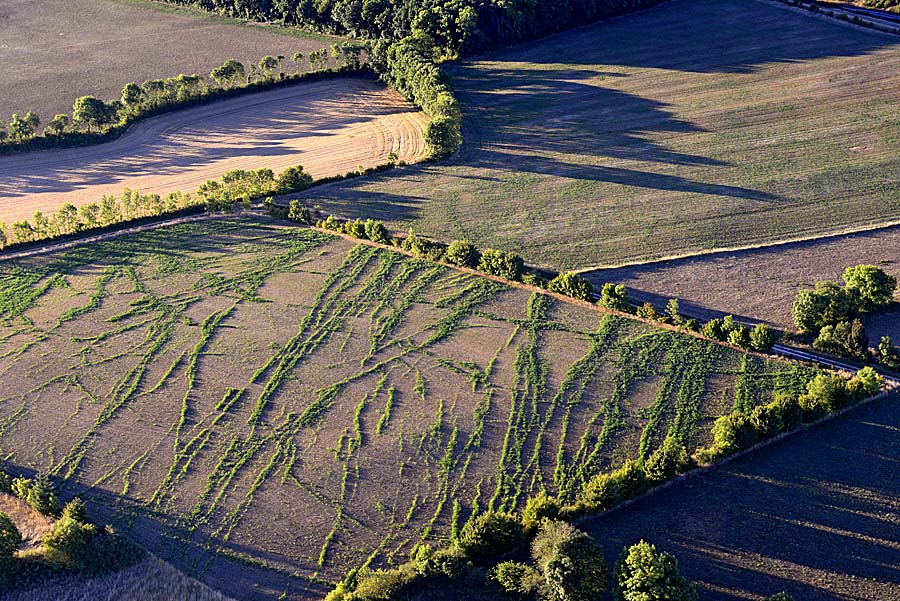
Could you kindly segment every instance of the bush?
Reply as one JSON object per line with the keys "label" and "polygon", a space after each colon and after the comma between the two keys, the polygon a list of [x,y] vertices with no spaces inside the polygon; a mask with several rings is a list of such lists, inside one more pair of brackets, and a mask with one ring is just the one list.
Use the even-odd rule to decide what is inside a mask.
{"label": "bush", "polygon": [[476,565],[488,565],[525,542],[525,534],[522,524],[514,515],[500,512],[486,512],[480,514],[465,524],[455,545]]}
{"label": "bush", "polygon": [[606,308],[624,312],[629,310],[630,306],[630,302],[627,295],[627,290],[625,286],[621,284],[606,283],[602,286],[599,303],[602,306]]}
{"label": "bush", "polygon": [[90,552],[91,542],[97,534],[96,526],[80,522],[70,517],[61,517],[55,524],[52,532],[45,536],[42,543],[46,547],[61,552],[65,557],[68,563],[77,568],[84,568],[90,560]]}
{"label": "bush", "polygon": [[549,282],[547,289],[550,291],[565,295],[573,298],[590,302],[592,300],[593,288],[590,282],[573,272],[565,272],[558,275]]}
{"label": "bush", "polygon": [[478,270],[485,273],[501,277],[511,281],[520,281],[524,266],[523,259],[515,253],[493,249],[485,249],[481,256],[478,266]]}
{"label": "bush", "polygon": [[767,352],[771,350],[777,340],[778,336],[776,332],[770,327],[764,324],[760,323],[753,328],[750,333],[750,348],[758,352]]}
{"label": "bush", "polygon": [[532,556],[543,575],[550,598],[562,601],[589,601],[600,598],[605,592],[609,575],[602,549],[592,537],[565,522],[555,521],[547,521],[542,526],[532,545]]}
{"label": "bush", "polygon": [[900,350],[893,344],[892,339],[888,336],[882,336],[876,351],[876,360],[880,363],[892,369],[896,369],[900,368]]}
{"label": "bush", "polygon": [[626,500],[634,498],[644,493],[650,487],[641,462],[634,460],[628,460],[617,470],[609,474],[599,474],[591,479],[585,486],[582,499],[590,511],[603,511],[611,508]]}
{"label": "bush", "polygon": [[58,515],[60,510],[60,505],[53,486],[47,476],[40,474],[32,480],[22,477],[15,478],[12,483],[11,487],[14,494],[26,502],[36,511],[42,514],[53,516]]}
{"label": "bush", "polygon": [[305,207],[301,203],[298,199],[290,199],[288,206],[287,219],[291,221],[306,224],[311,224],[312,222],[310,211]]}
{"label": "bush", "polygon": [[13,557],[15,553],[21,545],[23,541],[21,534],[13,521],[6,513],[0,511],[0,561],[7,560]]}
{"label": "bush", "polygon": [[750,418],[738,410],[728,415],[719,417],[715,422],[712,431],[715,446],[722,450],[726,454],[750,447],[757,442],[758,434]]}
{"label": "bush", "polygon": [[500,585],[503,590],[509,593],[530,596],[535,595],[540,588],[543,580],[541,574],[533,568],[521,562],[505,561],[497,565],[490,573],[490,577]]}
{"label": "bush", "polygon": [[639,307],[638,307],[636,311],[636,315],[640,318],[651,320],[659,320],[660,316],[655,307],[649,302],[646,302]]}
{"label": "bush", "polygon": [[696,601],[698,597],[695,587],[680,576],[677,559],[668,553],[656,551],[655,546],[642,540],[624,551],[615,568],[614,598],[618,601],[648,601],[652,600],[679,601]]}
{"label": "bush", "polygon": [[840,322],[834,326],[827,325],[823,327],[813,344],[814,348],[821,351],[850,357],[865,361],[869,358],[868,338],[862,323],[859,319],[855,319],[851,322]]}
{"label": "bush", "polygon": [[811,290],[800,290],[792,306],[792,316],[796,325],[801,332],[817,333],[822,327],[849,320],[854,310],[854,300],[847,291],[836,283],[828,281],[817,282],[815,289]]}
{"label": "bush", "polygon": [[751,346],[751,340],[750,331],[745,325],[737,325],[728,332],[728,342],[733,345],[743,349],[749,349]]}
{"label": "bush", "polygon": [[780,408],[773,403],[770,404],[754,407],[750,415],[750,420],[760,439],[769,438],[778,434],[785,429],[781,420],[781,413]]}
{"label": "bush", "polygon": [[83,524],[88,523],[86,508],[85,504],[81,499],[76,497],[70,502],[65,505],[62,512],[62,518],[67,518]]}
{"label": "bush", "polygon": [[724,330],[721,319],[715,318],[706,323],[703,327],[701,331],[703,335],[714,340],[725,341],[728,336],[727,332]]}
{"label": "bush", "polygon": [[872,311],[884,308],[891,302],[897,286],[897,279],[887,274],[881,269],[872,265],[858,265],[846,269],[843,275],[846,290],[852,296],[858,311]]}
{"label": "bush", "polygon": [[388,245],[392,242],[392,237],[383,222],[367,219],[364,225],[364,229],[365,237],[369,240],[376,243]]}
{"label": "bush", "polygon": [[286,194],[299,192],[307,189],[313,184],[313,179],[311,175],[303,171],[303,167],[299,165],[288,167],[277,179],[275,185],[275,191],[279,194]]}
{"label": "bush", "polygon": [[521,520],[524,527],[527,533],[532,534],[537,531],[543,521],[548,519],[553,520],[559,517],[561,507],[559,502],[555,497],[548,495],[546,491],[541,491],[536,495],[528,499],[522,511]]}
{"label": "bush", "polygon": [[690,468],[690,459],[684,446],[674,438],[670,436],[663,441],[662,445],[653,452],[644,464],[643,468],[647,478],[652,484],[659,484],[670,480]]}
{"label": "bush", "polygon": [[473,269],[477,267],[480,259],[480,255],[474,244],[468,240],[454,240],[448,247],[445,254],[447,262],[459,266]]}

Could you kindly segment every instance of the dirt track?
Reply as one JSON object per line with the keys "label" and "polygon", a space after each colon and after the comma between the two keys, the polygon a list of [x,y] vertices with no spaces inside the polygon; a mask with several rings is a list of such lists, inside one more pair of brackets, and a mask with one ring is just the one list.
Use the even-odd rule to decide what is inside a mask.
{"label": "dirt track", "polygon": [[80,204],[97,201],[105,194],[120,194],[125,187],[162,195],[177,190],[193,193],[204,180],[216,178],[230,169],[272,168],[276,173],[299,163],[315,177],[324,177],[383,162],[391,150],[409,163],[424,157],[423,131],[428,118],[394,93],[375,82],[357,77],[304,84],[242,97],[168,114],[139,123],[121,139],[102,145],[0,158],[0,221],[8,223],[31,217],[35,211],[52,212],[65,202]]}

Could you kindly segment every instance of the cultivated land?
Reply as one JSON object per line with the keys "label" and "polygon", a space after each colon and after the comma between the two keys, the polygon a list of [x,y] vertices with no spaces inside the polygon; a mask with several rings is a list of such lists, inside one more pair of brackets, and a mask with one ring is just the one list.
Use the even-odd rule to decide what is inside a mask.
{"label": "cultivated land", "polygon": [[286,35],[258,27],[246,26],[196,12],[150,9],[147,2],[96,0],[5,0],[0,7],[0,79],[5,83],[0,89],[0,119],[7,122],[11,113],[36,112],[46,124],[57,113],[71,113],[73,101],[79,96],[92,95],[108,100],[119,98],[124,83],[171,77],[180,73],[205,75],[229,58],[255,64],[264,55],[283,55],[289,57],[296,51],[306,52],[329,46],[338,39],[310,34]]}
{"label": "cultivated land", "polygon": [[648,454],[668,434],[691,446],[708,441],[712,417],[772,399],[774,389],[796,389],[811,372],[793,365],[751,356],[686,335],[634,321],[311,230],[228,217],[151,231],[45,256],[0,264],[0,390],[0,451],[10,463],[70,478],[69,494],[80,494],[148,548],[221,590],[243,599],[310,598],[322,594],[351,567],[403,560],[415,541],[441,542],[478,509],[513,509],[543,486],[569,500],[590,475],[619,466],[625,458]]}
{"label": "cultivated land", "polygon": [[520,251],[529,262],[559,269],[586,268],[635,259],[826,232],[846,226],[896,218],[900,205],[900,123],[897,119],[900,90],[900,46],[896,38],[823,19],[770,2],[736,0],[674,0],[655,9],[492,54],[450,68],[463,106],[465,143],[461,155],[445,164],[422,166],[403,176],[351,182],[310,193],[313,200],[335,213],[390,219],[400,230],[408,225],[446,239],[468,237],[484,245]]}
{"label": "cultivated land", "polygon": [[[754,321],[764,321],[791,331],[795,327],[791,317],[791,304],[800,289],[813,287],[817,281],[826,280],[840,281],[845,267],[864,263],[878,265],[891,275],[900,278],[900,228],[895,227],[875,231],[743,251],[718,253],[591,272],[584,274],[597,285],[607,282],[622,283],[630,289],[630,295],[640,302],[648,301],[663,307],[670,297],[682,298],[681,307],[684,313],[706,319],[728,314]],[[877,343],[879,335],[890,335],[900,341],[900,326],[896,312],[866,318],[866,325],[873,343]]]}
{"label": "cultivated land", "polygon": [[847,415],[686,482],[608,516],[586,523],[587,529],[602,542],[611,562],[622,547],[643,538],[676,555],[685,577],[700,584],[700,599],[715,601],[758,599],[784,590],[805,601],[845,600],[892,601],[900,598],[900,480],[896,476],[900,452],[898,399],[895,395],[854,410]]}
{"label": "cultivated land", "polygon": [[384,163],[390,151],[409,162],[422,159],[426,153],[423,132],[428,118],[396,94],[373,80],[356,77],[343,77],[289,86],[169,113],[140,122],[120,138],[102,145],[0,157],[0,221],[8,223],[33,216],[34,211],[53,212],[66,202],[78,205],[99,201],[104,194],[120,195],[124,188],[162,195],[178,190],[193,194],[206,179],[217,179],[228,170],[270,168],[278,174],[287,167],[300,164],[315,177],[323,177]]}

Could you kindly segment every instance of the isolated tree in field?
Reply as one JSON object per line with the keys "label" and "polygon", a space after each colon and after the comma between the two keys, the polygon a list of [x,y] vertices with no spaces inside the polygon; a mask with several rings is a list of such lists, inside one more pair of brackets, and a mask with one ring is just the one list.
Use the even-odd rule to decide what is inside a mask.
{"label": "isolated tree in field", "polygon": [[477,267],[480,255],[474,244],[468,240],[461,239],[452,241],[446,250],[445,258],[449,263],[463,267],[473,268]]}
{"label": "isolated tree in field", "polygon": [[615,572],[614,598],[618,601],[696,601],[698,597],[695,587],[680,576],[677,559],[668,553],[656,551],[655,545],[642,541],[626,549],[616,565]]}
{"label": "isolated tree in field", "polygon": [[573,272],[565,272],[558,275],[548,283],[547,289],[554,292],[566,295],[576,299],[587,301],[592,301],[593,287],[590,282]]}
{"label": "isolated tree in field", "polygon": [[243,64],[233,59],[229,59],[220,66],[211,71],[210,76],[220,87],[233,87],[237,81],[241,81],[245,76],[245,69]]}
{"label": "isolated tree in field", "polygon": [[302,52],[299,51],[292,54],[291,59],[295,64],[296,68],[296,73],[299,74],[301,70],[301,66],[307,56]]}
{"label": "isolated tree in field", "polygon": [[21,534],[12,519],[5,512],[0,512],[0,562],[11,559],[21,545],[23,541]]}
{"label": "isolated tree in field", "polygon": [[101,100],[92,96],[84,96],[77,99],[73,106],[72,120],[76,125],[87,128],[89,132],[99,127],[108,121],[109,115],[106,104]]}
{"label": "isolated tree in field", "polygon": [[887,274],[881,269],[872,265],[859,265],[845,269],[843,276],[846,289],[855,300],[859,310],[866,311],[873,311],[883,308],[891,302],[897,286],[897,279]]}
{"label": "isolated tree in field", "polygon": [[65,132],[70,123],[70,117],[66,114],[56,114],[46,127],[44,131],[44,135],[58,136]]}

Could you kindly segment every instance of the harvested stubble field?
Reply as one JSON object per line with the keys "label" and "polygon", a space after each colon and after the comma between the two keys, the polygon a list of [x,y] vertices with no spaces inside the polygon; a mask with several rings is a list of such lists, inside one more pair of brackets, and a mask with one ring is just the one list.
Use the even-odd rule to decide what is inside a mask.
{"label": "harvested stubble field", "polygon": [[[717,253],[588,272],[584,275],[596,285],[606,282],[622,283],[630,289],[630,295],[639,302],[650,302],[663,307],[669,298],[681,298],[680,308],[685,314],[706,319],[728,314],[750,321],[763,321],[788,330],[794,329],[791,314],[791,304],[800,289],[813,287],[817,281],[826,280],[840,281],[845,268],[863,263],[878,265],[888,273],[900,279],[900,226],[872,231],[748,250]],[[876,344],[880,335],[889,335],[900,341],[900,322],[896,311],[868,317],[864,320],[872,342]]]}
{"label": "harvested stubble field", "polygon": [[618,550],[643,538],[676,555],[685,577],[698,583],[703,601],[731,601],[758,599],[785,590],[802,601],[895,601],[900,595],[900,481],[897,477],[897,459],[900,455],[898,396],[893,395],[859,408],[828,423],[744,457],[699,477],[690,479],[648,499],[585,525],[603,543],[610,561],[615,560]]}
{"label": "harvested stubble field", "polygon": [[111,142],[93,146],[0,157],[0,223],[28,219],[38,210],[51,213],[67,202],[79,205],[99,201],[103,195],[120,195],[125,187],[162,196],[174,191],[193,193],[207,179],[217,179],[228,170],[270,168],[277,174],[290,166],[300,164],[315,177],[326,177],[384,163],[391,151],[410,163],[421,159],[427,154],[423,135],[427,117],[393,92],[373,80],[361,77],[344,77],[299,84],[161,115],[138,123],[123,136]]}
{"label": "harvested stubble field", "polygon": [[351,182],[317,191],[311,197],[333,213],[376,217],[449,239],[466,237],[488,246],[520,251],[529,262],[560,269],[593,267],[638,258],[667,256],[693,250],[786,238],[896,218],[900,205],[900,121],[900,46],[896,38],[819,18],[777,4],[754,0],[674,0],[652,10],[580,29],[450,67],[463,106],[466,143],[460,156],[445,164],[423,166],[403,176]]}
{"label": "harvested stubble field", "polygon": [[50,255],[0,264],[0,390],[0,453],[12,463],[70,478],[69,494],[82,494],[107,510],[107,516],[155,552],[222,591],[244,599],[313,598],[352,567],[403,560],[415,541],[444,541],[477,510],[517,507],[542,486],[570,500],[587,477],[649,452],[669,433],[692,445],[706,441],[713,416],[769,400],[776,389],[796,389],[812,373],[804,367],[748,355],[680,333],[596,311],[416,259],[306,229],[290,228],[259,220],[225,218],[150,231]]}
{"label": "harvested stubble field", "polygon": [[34,111],[46,123],[57,113],[71,113],[74,100],[79,96],[92,95],[108,100],[119,98],[124,83],[171,77],[183,73],[205,75],[230,57],[252,65],[265,55],[291,56],[298,51],[306,53],[326,47],[338,39],[293,31],[288,35],[257,26],[251,26],[194,11],[178,10],[171,7],[150,8],[152,2],[139,0],[4,0],[0,5],[0,67],[0,120],[8,121],[10,114]]}

